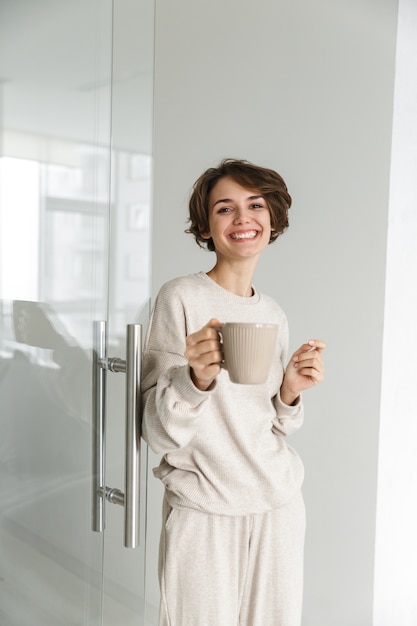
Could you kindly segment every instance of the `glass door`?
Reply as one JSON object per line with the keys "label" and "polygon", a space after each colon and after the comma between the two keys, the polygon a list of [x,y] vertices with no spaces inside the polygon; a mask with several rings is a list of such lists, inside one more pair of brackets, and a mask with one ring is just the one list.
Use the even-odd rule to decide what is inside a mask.
{"label": "glass door", "polygon": [[[153,0],[115,0],[113,7],[112,119],[112,162],[109,261],[108,345],[107,350],[108,356],[127,360],[126,347],[127,325],[138,324],[142,326],[142,339],[146,330],[149,317],[150,267],[151,181],[152,163],[153,61],[154,16]],[[140,528],[139,547],[134,549],[124,548],[125,518],[123,507],[106,503],[106,520],[103,575],[104,583],[103,626],[136,626],[152,624],[145,600],[145,549],[147,477],[147,446],[142,442],[140,460]],[[106,486],[125,490],[125,374],[107,372],[106,443]]]}
{"label": "glass door", "polygon": [[[105,532],[92,531],[93,369],[93,322],[107,321],[108,355],[125,359],[126,324],[146,323],[149,286],[149,246],[153,48],[153,3],[143,0],[2,0],[0,7],[0,531],[0,623],[4,626],[140,625],[145,623],[144,541],[146,505],[142,495],[140,548],[128,549],[123,546],[123,506],[106,503]],[[106,418],[107,426],[106,485],[124,490],[125,375],[108,376]],[[146,493],[146,450],[143,450],[141,482]]]}

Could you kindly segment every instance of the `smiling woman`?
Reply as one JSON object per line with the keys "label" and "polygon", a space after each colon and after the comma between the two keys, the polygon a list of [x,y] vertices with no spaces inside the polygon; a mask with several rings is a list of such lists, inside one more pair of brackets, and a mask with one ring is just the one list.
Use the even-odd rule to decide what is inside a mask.
{"label": "smiling woman", "polygon": [[[295,347],[304,339],[305,327],[326,337],[326,382],[306,397],[309,418],[292,440],[307,468],[304,490],[308,514],[303,626],[348,626],[373,623],[374,561],[378,445],[388,203],[398,7],[398,0],[347,2],[343,0],[315,0],[311,2],[276,0],[249,2],[213,0],[209,3],[158,1],[157,52],[154,189],[153,294],[167,281],[200,264],[205,271],[212,267],[212,254],[202,254],[192,240],[180,234],[187,215],[186,191],[199,174],[228,154],[272,167],[284,176],[294,200],[290,212],[291,226],[274,246],[266,246],[256,269],[256,287],[286,306]],[[154,515],[160,514],[160,500],[152,503]],[[157,580],[149,559],[148,572]],[[408,52],[409,62],[414,63],[414,53]],[[157,532],[151,537],[157,545]]]}
{"label": "smiling woman", "polygon": [[[165,490],[159,571],[161,584],[160,626],[181,626],[231,624],[246,626],[301,626],[305,515],[301,488],[304,472],[300,457],[287,445],[285,437],[300,428],[304,419],[301,393],[323,380],[323,341],[313,340],[300,346],[287,365],[288,325],[284,312],[271,298],[255,290],[252,280],[259,257],[271,241],[272,223],[286,223],[290,198],[284,182],[278,174],[247,162],[229,160],[203,173],[196,183],[190,201],[190,221],[196,225],[196,241],[207,240],[215,253],[215,265],[211,270],[174,279],[163,285],[156,300],[144,352],[144,397],[143,436],[155,452],[163,455],[154,475],[162,480]],[[278,340],[272,344],[273,360],[266,380],[256,385],[235,384],[224,368],[219,329],[223,322],[264,323],[278,327]]]}

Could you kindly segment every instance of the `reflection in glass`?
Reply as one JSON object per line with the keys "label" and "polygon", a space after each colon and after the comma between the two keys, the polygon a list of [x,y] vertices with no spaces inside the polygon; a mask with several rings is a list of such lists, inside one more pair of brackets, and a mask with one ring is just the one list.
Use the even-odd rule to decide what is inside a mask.
{"label": "reflection in glass", "polygon": [[[95,305],[100,311],[105,311],[107,295],[108,214],[110,209],[105,197],[109,190],[109,183],[106,179],[107,161],[104,157],[96,163],[97,171],[87,165],[93,162],[96,149],[81,144],[77,150],[81,162],[66,166],[18,158],[4,157],[0,159],[2,184],[0,210],[0,299],[6,302],[15,299],[39,300],[51,303],[69,329],[85,347],[90,341],[90,330],[85,334],[91,314],[90,301],[92,288],[95,298]],[[114,313],[121,311],[122,324],[112,331],[121,333],[127,309],[134,315],[140,304],[145,302],[149,293],[150,166],[151,156],[112,151],[113,173],[111,207],[111,243],[114,262]],[[75,152],[72,145],[72,159]]]}

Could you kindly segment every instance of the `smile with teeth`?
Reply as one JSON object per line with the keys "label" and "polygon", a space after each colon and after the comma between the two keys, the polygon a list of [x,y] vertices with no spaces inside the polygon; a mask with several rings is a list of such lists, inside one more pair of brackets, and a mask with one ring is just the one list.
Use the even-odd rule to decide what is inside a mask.
{"label": "smile with teeth", "polygon": [[250,239],[252,239],[256,237],[258,233],[259,232],[255,230],[251,230],[249,231],[236,233],[232,233],[230,236],[233,240]]}

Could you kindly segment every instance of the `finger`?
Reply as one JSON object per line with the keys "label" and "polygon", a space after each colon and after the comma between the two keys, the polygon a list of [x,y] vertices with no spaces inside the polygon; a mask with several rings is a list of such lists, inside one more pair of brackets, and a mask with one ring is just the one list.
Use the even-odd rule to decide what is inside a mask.
{"label": "finger", "polygon": [[217,318],[213,318],[211,319],[210,319],[205,328],[213,335],[213,333],[216,333],[215,336],[218,341],[221,342],[221,335],[219,334],[223,325]]}
{"label": "finger", "polygon": [[319,379],[323,379],[324,375],[324,366],[322,360],[318,358],[311,359],[313,358],[304,359],[300,358],[301,359],[293,364],[293,365],[298,375],[305,376],[310,376]]}
{"label": "finger", "polygon": [[321,354],[326,346],[325,342],[320,340],[310,340],[310,341],[302,345],[298,350],[293,353],[292,360],[293,362],[297,362],[302,354],[309,353],[313,352],[317,354]]}
{"label": "finger", "polygon": [[196,363],[200,362],[203,366],[204,365],[212,363],[217,363],[221,362],[222,358],[222,353],[219,347],[218,342],[212,342],[208,341],[199,344],[195,347],[191,348],[185,352],[185,356],[190,363]]}
{"label": "finger", "polygon": [[315,384],[317,384],[323,381],[324,377],[324,373],[316,370],[317,369],[311,368],[302,368],[299,370],[299,374],[304,377],[309,379]]}
{"label": "finger", "polygon": [[193,344],[187,344],[184,354],[185,358],[189,361],[190,364],[201,361],[203,364],[211,362],[211,363],[220,362],[222,359],[222,354],[219,341],[216,339],[209,339],[211,340],[200,341]]}
{"label": "finger", "polygon": [[216,318],[211,318],[207,324],[206,327],[210,328],[214,328],[214,329],[218,328],[222,326],[222,323]]}
{"label": "finger", "polygon": [[315,370],[319,372],[324,370],[324,364],[322,359],[318,355],[313,358],[305,355],[301,355],[298,360],[294,363],[294,367],[299,370],[302,368],[310,368]]}
{"label": "finger", "polygon": [[318,368],[322,367],[323,363],[323,359],[319,351],[315,350],[316,351],[311,351],[303,352],[295,356],[293,360],[293,364],[303,364],[303,366],[309,366]]}
{"label": "finger", "polygon": [[214,333],[220,331],[218,330],[222,327],[222,323],[216,318],[211,318],[209,322],[198,331],[189,335],[191,337],[195,336],[196,338],[202,337],[203,339],[208,337],[215,336]]}
{"label": "finger", "polygon": [[192,346],[210,340],[219,340],[219,336],[217,330],[216,332],[215,324],[217,321],[217,327],[222,324],[216,320],[211,320],[208,324],[198,331],[192,333],[186,337],[186,346]]}
{"label": "finger", "polygon": [[308,346],[308,351],[312,351],[316,350],[320,352],[321,352],[326,348],[326,344],[324,341],[316,339],[312,339],[307,342],[306,346]]}

